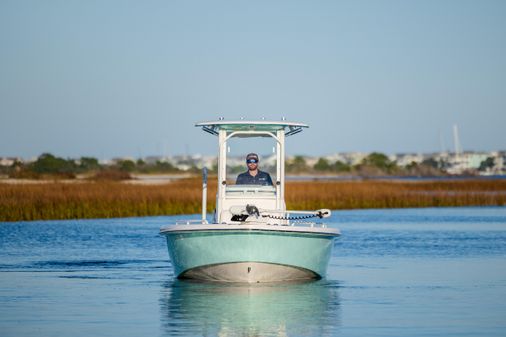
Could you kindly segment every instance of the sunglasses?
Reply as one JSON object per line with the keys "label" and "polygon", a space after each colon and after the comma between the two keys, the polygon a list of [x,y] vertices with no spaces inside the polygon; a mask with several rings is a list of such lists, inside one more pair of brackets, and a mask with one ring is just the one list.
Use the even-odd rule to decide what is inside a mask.
{"label": "sunglasses", "polygon": [[245,161],[249,164],[250,163],[258,163],[258,160],[256,159],[249,159]]}

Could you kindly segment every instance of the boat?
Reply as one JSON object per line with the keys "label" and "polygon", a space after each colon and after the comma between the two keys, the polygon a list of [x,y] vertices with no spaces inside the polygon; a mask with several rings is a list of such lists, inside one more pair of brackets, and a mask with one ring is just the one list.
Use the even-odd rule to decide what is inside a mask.
{"label": "boat", "polygon": [[[253,283],[296,281],[318,279],[325,277],[334,242],[340,234],[339,230],[321,222],[321,219],[330,217],[331,211],[327,209],[308,211],[287,210],[285,200],[285,138],[299,133],[309,125],[296,122],[263,120],[257,121],[218,119],[220,120],[196,123],[195,126],[212,135],[217,136],[219,153],[218,154],[216,207],[212,221],[207,221],[207,170],[203,168],[202,217],[196,220],[181,220],[160,229],[160,234],[166,237],[169,255],[177,278],[207,281]],[[253,185],[233,184],[227,177],[227,144],[234,137],[242,138],[261,137],[268,137],[275,142],[276,170],[272,185]]]}

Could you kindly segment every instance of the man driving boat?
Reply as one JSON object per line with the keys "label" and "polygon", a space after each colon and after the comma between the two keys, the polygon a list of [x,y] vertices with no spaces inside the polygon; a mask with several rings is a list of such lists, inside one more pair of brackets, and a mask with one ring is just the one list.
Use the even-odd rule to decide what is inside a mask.
{"label": "man driving boat", "polygon": [[248,171],[243,173],[239,174],[236,181],[236,184],[259,185],[263,185],[272,186],[273,184],[272,180],[269,173],[259,170],[258,167],[259,159],[257,153],[250,153],[246,156],[246,160]]}

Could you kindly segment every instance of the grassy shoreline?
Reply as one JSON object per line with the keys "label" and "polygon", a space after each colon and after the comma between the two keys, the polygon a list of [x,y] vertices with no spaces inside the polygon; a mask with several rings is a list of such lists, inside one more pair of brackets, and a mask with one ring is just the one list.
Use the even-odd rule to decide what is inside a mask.
{"label": "grassy shoreline", "polygon": [[[0,184],[0,221],[17,221],[67,219],[124,217],[186,214],[201,213],[201,181],[195,178],[178,180],[164,185],[140,185],[101,181],[72,184],[53,182],[42,184]],[[470,179],[454,181],[387,181],[377,180],[355,181],[308,181],[286,182],[286,200],[288,209],[316,209],[321,208],[340,209],[391,208],[420,207],[500,206],[506,206],[506,180],[483,180]],[[212,212],[215,204],[216,182],[209,184],[207,211]]]}

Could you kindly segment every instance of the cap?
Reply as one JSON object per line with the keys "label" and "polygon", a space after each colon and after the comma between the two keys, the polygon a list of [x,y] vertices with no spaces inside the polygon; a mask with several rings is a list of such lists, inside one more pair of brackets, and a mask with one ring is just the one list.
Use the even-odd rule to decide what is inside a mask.
{"label": "cap", "polygon": [[258,162],[258,158],[259,159],[257,154],[255,153],[250,153],[246,156],[246,160],[251,159],[256,159]]}

